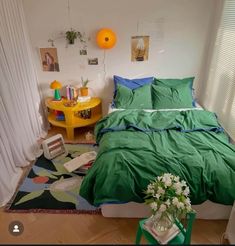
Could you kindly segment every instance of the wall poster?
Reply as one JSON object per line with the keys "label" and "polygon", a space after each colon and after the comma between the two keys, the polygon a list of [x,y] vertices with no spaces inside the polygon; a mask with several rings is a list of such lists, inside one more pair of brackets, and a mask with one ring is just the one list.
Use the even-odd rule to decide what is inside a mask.
{"label": "wall poster", "polygon": [[41,62],[43,71],[54,71],[59,72],[59,66],[57,54],[57,48],[40,48],[40,50]]}
{"label": "wall poster", "polygon": [[134,36],[132,37],[131,38],[131,61],[146,61],[148,60],[149,46],[149,36]]}

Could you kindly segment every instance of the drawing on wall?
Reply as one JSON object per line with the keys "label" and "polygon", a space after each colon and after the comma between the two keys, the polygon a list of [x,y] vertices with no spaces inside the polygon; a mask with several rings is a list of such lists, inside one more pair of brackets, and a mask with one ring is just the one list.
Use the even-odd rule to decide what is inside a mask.
{"label": "drawing on wall", "polygon": [[98,58],[91,58],[89,59],[88,60],[88,65],[98,65]]}
{"label": "drawing on wall", "polygon": [[146,61],[148,60],[149,46],[149,36],[134,36],[132,37],[131,38],[131,61]]}
{"label": "drawing on wall", "polygon": [[59,66],[57,54],[57,48],[40,48],[40,52],[41,60],[43,71],[54,71],[59,72]]}

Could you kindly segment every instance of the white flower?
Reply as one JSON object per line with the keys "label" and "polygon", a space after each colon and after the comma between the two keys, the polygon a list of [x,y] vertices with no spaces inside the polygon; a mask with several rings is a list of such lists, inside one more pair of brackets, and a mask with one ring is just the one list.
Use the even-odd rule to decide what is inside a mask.
{"label": "white flower", "polygon": [[191,205],[190,205],[186,206],[187,213],[188,212],[190,212],[192,210]]}
{"label": "white flower", "polygon": [[178,189],[182,187],[181,183],[179,182],[177,182],[173,184],[173,187],[176,189]]}
{"label": "white flower", "polygon": [[179,202],[177,197],[174,197],[172,200],[173,205],[177,206]]}
{"label": "white flower", "polygon": [[148,194],[152,194],[153,196],[154,192],[154,185],[153,184],[149,184],[147,187],[147,192]]}
{"label": "white flower", "polygon": [[181,202],[180,202],[176,205],[178,209],[182,208],[183,209],[184,208],[184,204]]}
{"label": "white flower", "polygon": [[186,206],[187,205],[191,205],[191,202],[189,198],[186,198],[185,201]]}
{"label": "white flower", "polygon": [[155,212],[157,210],[158,206],[156,202],[152,202],[151,204],[150,202],[150,206]]}
{"label": "white flower", "polygon": [[162,177],[165,178],[170,178],[170,175],[172,174],[168,173],[164,173]]}
{"label": "white flower", "polygon": [[159,187],[157,193],[160,194],[164,194],[165,192],[164,188],[163,190],[162,187]]}
{"label": "white flower", "polygon": [[155,194],[152,196],[158,199],[160,198],[160,195],[159,194]]}
{"label": "white flower", "polygon": [[173,184],[173,188],[176,190],[176,194],[179,195],[180,195],[182,191],[182,187],[180,182],[177,182]]}
{"label": "white flower", "polygon": [[[166,173],[161,176],[156,177],[154,181],[149,184],[146,191],[147,195],[146,203],[150,205],[151,208],[154,215],[159,217],[165,213],[174,213],[177,217],[183,214],[192,210],[190,200],[188,196],[190,191],[189,188],[184,180],[180,181],[180,176],[175,176],[169,173]],[[149,198],[153,201],[149,204]]]}
{"label": "white flower", "polygon": [[154,190],[152,188],[148,187],[147,189],[147,193],[152,194],[154,194]]}
{"label": "white flower", "polygon": [[166,211],[166,207],[167,209],[166,205],[162,204],[161,203],[159,210],[161,212],[162,212]]}
{"label": "white flower", "polygon": [[187,196],[188,196],[190,191],[189,192],[189,187],[186,187],[183,192],[184,195]]}
{"label": "white flower", "polygon": [[182,189],[180,188],[176,190],[176,194],[179,195],[182,193]]}
{"label": "white flower", "polygon": [[168,206],[170,206],[170,204],[171,204],[169,199],[166,199],[168,200],[164,203]]}
{"label": "white flower", "polygon": [[171,186],[172,184],[172,179],[171,181],[172,175],[168,173],[167,173],[165,174],[164,174],[162,178],[162,183],[163,181],[166,187],[168,186]]}
{"label": "white flower", "polygon": [[179,182],[179,176],[175,176],[173,180],[176,182]]}

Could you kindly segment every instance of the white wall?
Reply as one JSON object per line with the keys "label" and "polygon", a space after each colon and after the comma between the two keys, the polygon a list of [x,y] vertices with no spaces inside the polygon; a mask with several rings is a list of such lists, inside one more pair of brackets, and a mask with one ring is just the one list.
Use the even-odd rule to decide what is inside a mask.
{"label": "white wall", "polygon": [[[85,31],[87,36],[91,38],[88,44],[88,56],[79,56],[79,42],[66,48],[66,42],[64,38],[56,39],[55,44],[57,49],[60,67],[60,72],[43,72],[41,66],[38,47],[50,47],[49,38],[58,38],[61,32],[70,28],[68,18],[68,0],[23,0],[25,13],[35,58],[35,62],[42,92],[44,96],[53,95],[49,87],[50,82],[56,79],[65,84],[79,84],[81,76],[91,79],[90,85],[97,96],[102,97],[104,113],[107,109],[107,102],[111,101],[113,90],[113,83],[112,78],[114,74],[130,78],[137,77],[153,76],[173,78],[179,78],[189,76],[196,76],[195,83],[198,83],[205,52],[207,52],[209,31],[212,23],[216,0],[117,0],[98,0],[70,0],[70,12],[72,27],[82,32]],[[149,60],[144,62],[131,62],[131,47],[130,43],[131,37],[137,35],[150,35],[150,41]],[[117,43],[114,48],[106,51],[106,78],[104,82],[104,51],[96,47],[95,38],[97,30],[104,27],[109,27],[117,33]],[[99,65],[87,65],[87,60],[88,58],[99,57]]]}

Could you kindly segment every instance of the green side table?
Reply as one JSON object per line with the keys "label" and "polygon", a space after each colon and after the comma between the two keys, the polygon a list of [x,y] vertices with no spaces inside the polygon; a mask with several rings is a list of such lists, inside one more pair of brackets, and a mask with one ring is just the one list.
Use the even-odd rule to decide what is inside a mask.
{"label": "green side table", "polygon": [[[178,234],[172,239],[167,243],[170,244],[190,244],[191,240],[192,226],[196,216],[196,214],[195,212],[191,212],[186,215],[186,217],[187,223],[186,228],[177,220],[176,219],[175,223],[180,230],[180,233]],[[159,244],[159,242],[148,232],[143,228],[143,225],[147,219],[142,219],[144,220],[140,220],[139,223],[136,236],[136,242],[135,242],[137,245],[140,244],[141,238],[143,235],[149,244]]]}

